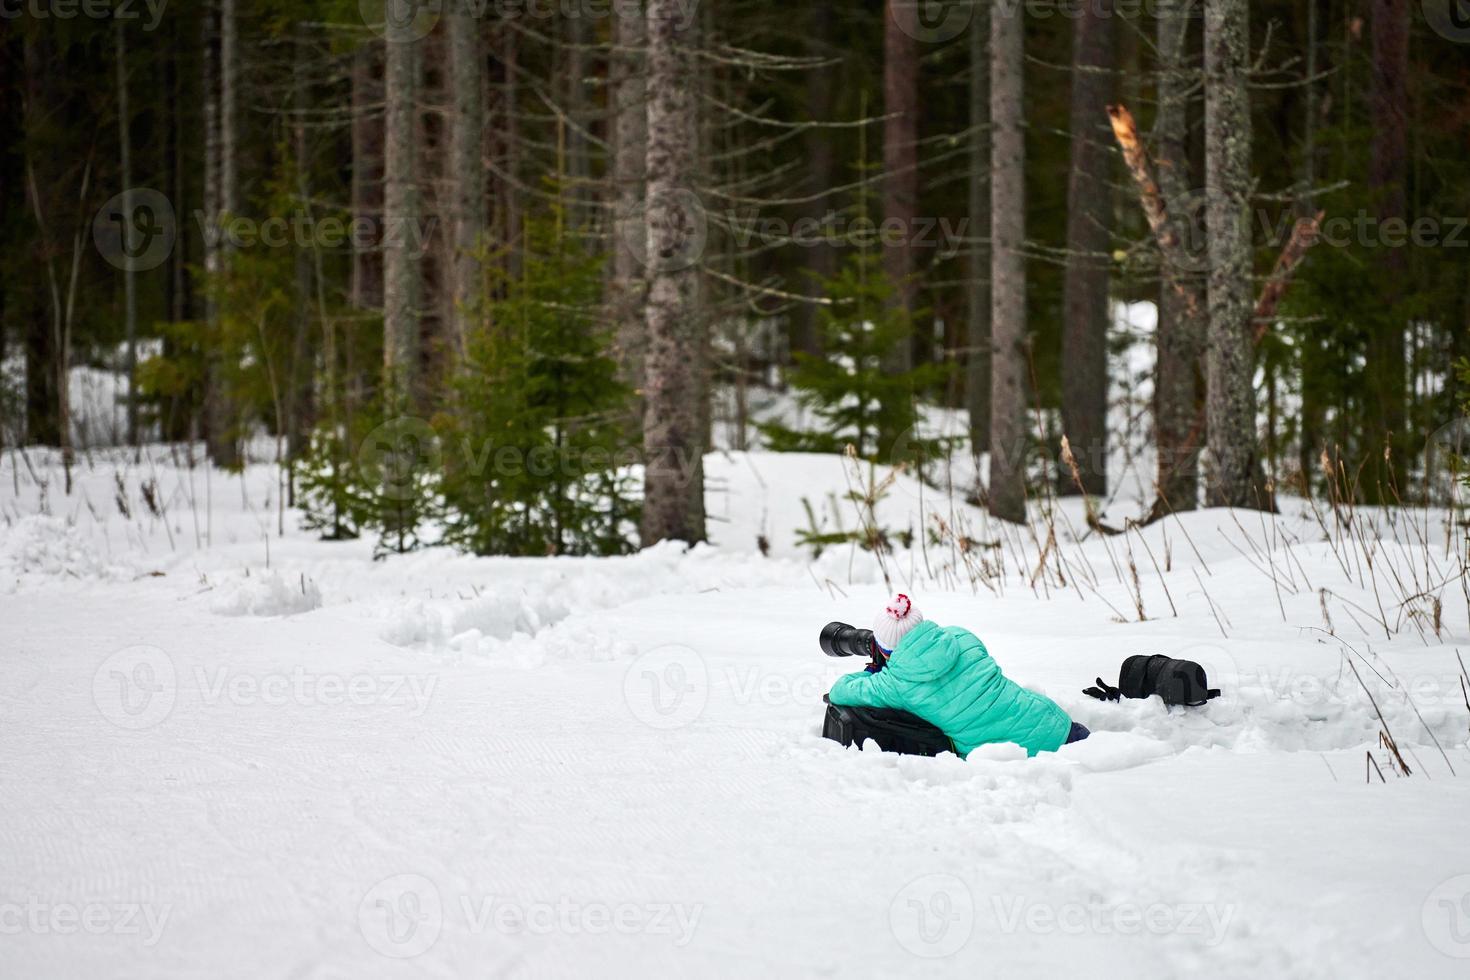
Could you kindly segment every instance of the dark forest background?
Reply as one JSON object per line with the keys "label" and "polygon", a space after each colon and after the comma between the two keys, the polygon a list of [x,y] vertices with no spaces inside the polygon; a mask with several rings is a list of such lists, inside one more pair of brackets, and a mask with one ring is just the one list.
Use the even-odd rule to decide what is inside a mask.
{"label": "dark forest background", "polygon": [[[248,437],[268,435],[313,526],[338,537],[376,528],[392,548],[411,548],[422,523],[438,516],[455,542],[482,553],[607,553],[668,538],[704,538],[701,459],[716,423],[776,448],[833,450],[918,467],[933,453],[989,452],[988,480],[970,491],[997,516],[1017,521],[1043,492],[1107,494],[1109,345],[1121,345],[1111,304],[1151,301],[1160,307],[1147,434],[1159,461],[1149,517],[1206,504],[1269,508],[1278,492],[1347,494],[1367,503],[1428,498],[1465,395],[1456,367],[1470,352],[1470,8],[1463,0],[1177,0],[1004,3],[545,0],[536,4],[477,0],[203,0],[163,4],[4,0],[0,40],[0,363],[7,364],[0,440],[78,452],[99,441],[201,444],[214,464],[238,468]],[[71,372],[85,365],[135,379],[119,401],[120,432],[74,432]],[[827,422],[818,432],[751,422],[752,391],[792,389]],[[924,405],[969,410],[970,438],[961,446],[911,434]]]}

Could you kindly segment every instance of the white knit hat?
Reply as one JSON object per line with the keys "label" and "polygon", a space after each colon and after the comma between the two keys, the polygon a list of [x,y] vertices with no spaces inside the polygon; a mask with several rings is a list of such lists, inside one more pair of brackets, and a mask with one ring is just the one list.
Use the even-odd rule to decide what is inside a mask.
{"label": "white knit hat", "polygon": [[897,594],[878,615],[873,625],[874,639],[883,651],[891,653],[907,633],[924,620],[923,614],[915,607],[907,595]]}

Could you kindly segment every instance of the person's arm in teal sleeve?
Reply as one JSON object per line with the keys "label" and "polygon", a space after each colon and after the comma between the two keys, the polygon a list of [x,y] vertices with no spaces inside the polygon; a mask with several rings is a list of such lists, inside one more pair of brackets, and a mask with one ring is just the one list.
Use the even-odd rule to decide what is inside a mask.
{"label": "person's arm in teal sleeve", "polygon": [[843,675],[837,680],[828,695],[829,701],[834,704],[862,707],[870,707],[881,708],[902,706],[890,700],[891,692],[887,676],[883,672],[871,673],[865,671]]}

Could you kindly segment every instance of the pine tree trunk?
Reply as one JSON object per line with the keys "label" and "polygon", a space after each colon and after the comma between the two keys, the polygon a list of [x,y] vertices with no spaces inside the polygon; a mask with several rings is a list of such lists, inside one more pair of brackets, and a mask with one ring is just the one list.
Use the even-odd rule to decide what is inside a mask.
{"label": "pine tree trunk", "polygon": [[968,211],[969,224],[967,234],[971,241],[967,290],[967,347],[965,394],[972,452],[977,456],[989,450],[991,417],[991,378],[990,211],[988,194],[990,154],[990,65],[989,56],[990,6],[982,3],[975,5],[973,19],[969,27],[970,115]]}
{"label": "pine tree trunk", "polygon": [[992,123],[991,210],[992,231],[991,288],[992,367],[989,508],[993,516],[1017,523],[1026,517],[1025,460],[1028,444],[1026,420],[1027,365],[1026,281],[1023,249],[1026,235],[1023,106],[1024,34],[1023,7],[1006,8],[996,6],[991,10],[991,119]]}
{"label": "pine tree trunk", "polygon": [[566,81],[564,141],[565,145],[565,174],[568,185],[564,196],[569,203],[567,218],[573,228],[586,223],[591,206],[590,191],[591,165],[589,144],[584,130],[591,124],[585,85],[588,66],[587,48],[589,44],[588,19],[584,14],[564,18],[567,36],[565,77]]}
{"label": "pine tree trunk", "polygon": [[[0,365],[8,364],[10,352],[9,330],[16,321],[15,293],[8,288],[9,284],[5,277],[0,277]],[[9,228],[10,204],[18,186],[15,173],[12,169],[13,153],[0,151],[0,228]],[[10,147],[18,143],[24,130],[19,118],[23,109],[12,100],[0,107],[0,146]],[[14,53],[17,39],[12,35],[0,41],[0,91],[15,92],[20,90],[20,85],[14,74]],[[0,420],[0,449],[4,449],[12,435],[18,445],[23,439],[21,427],[24,418],[8,415]]]}
{"label": "pine tree trunk", "polygon": [[[820,228],[833,203],[828,193],[839,181],[836,168],[835,143],[831,130],[818,127],[809,131],[805,138],[805,170],[810,179],[805,185],[803,196],[813,196],[813,200],[802,207],[803,218],[815,228]],[[828,122],[834,117],[836,65],[807,71],[806,93],[807,115],[814,122]],[[830,59],[837,51],[834,39],[836,13],[833,0],[809,0],[810,33],[807,39],[810,56]],[[822,233],[814,233],[821,240],[801,247],[801,261],[809,275],[802,285],[801,292],[814,292],[838,271],[838,253]],[[804,302],[792,311],[793,328],[791,342],[792,351],[820,356],[824,346],[819,305]]]}
{"label": "pine tree trunk", "polygon": [[[131,218],[133,213],[131,195],[132,184],[131,121],[128,94],[128,64],[125,21],[119,17],[115,22],[115,45],[117,80],[120,169],[124,194],[130,196],[124,201],[123,212]],[[128,390],[127,401],[127,442],[136,448],[140,441],[138,418],[137,374],[137,296],[134,270],[130,267],[123,271],[124,281],[126,364]]]}
{"label": "pine tree trunk", "polygon": [[239,172],[238,168],[239,144],[239,35],[238,0],[221,0],[220,41],[221,105],[221,205],[228,214],[235,217],[241,213]]}
{"label": "pine tree trunk", "polygon": [[[884,72],[885,115],[883,156],[884,170],[882,189],[884,225],[901,229],[900,241],[884,243],[883,268],[895,291],[895,302],[911,315],[916,312],[918,301],[917,265],[913,238],[918,206],[919,49],[916,39],[902,27],[907,12],[896,8],[913,0],[886,0]],[[914,361],[915,338],[907,338],[893,350],[886,367],[895,374],[911,369]]]}
{"label": "pine tree trunk", "polygon": [[[1322,352],[1313,331],[1309,328],[1303,332],[1300,356],[1300,387],[1301,397],[1297,463],[1303,494],[1311,495],[1321,434],[1322,406],[1317,391],[1317,380],[1323,371]],[[1307,0],[1307,35],[1304,71],[1306,88],[1302,161],[1302,182],[1304,190],[1298,205],[1298,216],[1309,219],[1316,212],[1314,189],[1317,177],[1318,75],[1319,32],[1318,25],[1319,0]]]}
{"label": "pine tree trunk", "polygon": [[634,4],[614,4],[614,50],[611,63],[612,83],[610,94],[613,110],[613,143],[612,180],[615,202],[612,267],[608,301],[616,331],[615,342],[621,378],[635,390],[642,389],[646,326],[644,310],[646,241],[639,241],[645,230],[641,211],[644,200],[648,117],[646,68],[645,64],[646,28],[643,12]]}
{"label": "pine tree trunk", "polygon": [[[29,291],[29,301],[22,312],[24,318],[25,416],[24,443],[57,446],[63,445],[63,415],[60,405],[61,398],[55,366],[59,357],[58,340],[40,288]],[[22,41],[26,96],[22,103],[24,114],[22,132],[31,132],[52,102],[50,88],[57,76],[49,64],[52,48],[50,37],[44,31],[28,32]],[[45,240],[37,240],[27,258],[39,270],[47,259]],[[24,166],[30,168],[31,162],[28,154]]]}
{"label": "pine tree trunk", "polygon": [[[384,119],[383,114],[382,49],[374,43],[364,43],[353,54],[351,85],[352,95],[352,120],[351,124],[352,158],[351,207],[352,218],[367,228],[381,229],[383,197]],[[376,242],[362,242],[354,249],[350,293],[352,305],[360,310],[381,310],[383,302],[383,258]]]}
{"label": "pine tree trunk", "polygon": [[420,256],[412,246],[417,240],[420,212],[417,161],[418,152],[417,125],[420,59],[418,41],[386,40],[385,106],[385,177],[383,254],[384,276],[384,389],[389,408],[404,408],[413,403],[418,372],[421,289]]}
{"label": "pine tree trunk", "polygon": [[1251,149],[1250,112],[1246,85],[1249,45],[1247,0],[1211,0],[1205,12],[1206,177],[1210,267],[1208,352],[1207,356],[1208,500],[1212,506],[1254,507],[1264,504],[1263,488],[1254,484],[1257,462],[1252,330],[1253,303],[1251,232],[1249,212]]}
{"label": "pine tree trunk", "polygon": [[[234,215],[235,196],[228,186],[237,172],[228,160],[234,149],[232,127],[236,117],[230,101],[235,94],[233,62],[235,53],[234,0],[210,0],[204,19],[204,44],[205,212],[209,225],[205,233],[205,271],[210,284],[217,285],[226,271],[225,245],[221,237],[225,215]],[[205,310],[211,339],[207,360],[205,407],[206,448],[210,459],[217,466],[228,468],[239,466],[239,418],[230,392],[221,336],[222,323],[218,300],[212,293],[206,296]]]}
{"label": "pine tree trunk", "polygon": [[[289,381],[286,439],[289,459],[298,460],[305,450],[313,412],[314,355],[310,341],[313,306],[313,254],[310,245],[297,243],[294,253],[295,304],[291,361],[287,366]],[[297,25],[294,41],[292,93],[293,114],[292,137],[297,183],[298,206],[310,212],[311,190],[311,162],[307,123],[311,100],[308,66],[310,48],[304,25]],[[289,504],[294,504],[294,471],[288,484]]]}
{"label": "pine tree trunk", "polygon": [[[1112,215],[1109,145],[1110,129],[1106,109],[1112,95],[1115,63],[1114,18],[1110,0],[1083,4],[1074,25],[1071,103],[1071,165],[1068,189],[1067,258],[1064,281],[1062,355],[1062,425],[1077,463],[1084,493],[1101,496],[1107,493],[1107,357],[1109,261],[1107,257]],[[1064,494],[1079,492],[1072,474],[1062,473],[1059,487]]]}
{"label": "pine tree trunk", "polygon": [[504,167],[506,175],[505,224],[505,239],[507,243],[507,271],[515,276],[519,269],[521,218],[520,189],[517,184],[521,163],[518,62],[519,58],[518,29],[513,23],[506,23],[501,40],[502,61],[505,73],[504,94],[505,111],[503,124],[505,145]]}
{"label": "pine tree trunk", "polygon": [[[1203,364],[1208,311],[1204,278],[1192,269],[1180,269],[1164,264],[1159,292],[1159,314],[1156,335],[1157,359],[1155,377],[1154,408],[1159,502],[1165,512],[1195,510],[1199,499],[1198,460],[1205,433],[1194,432],[1203,396]],[[1165,201],[1176,211],[1175,222],[1184,221],[1186,253],[1202,259],[1202,227],[1193,212],[1178,213],[1193,205],[1195,184],[1189,142],[1189,116],[1192,82],[1187,60],[1189,34],[1197,22],[1191,0],[1159,0],[1157,9],[1158,105],[1154,128],[1159,185]],[[1193,297],[1187,301],[1180,293],[1181,287]]]}
{"label": "pine tree trunk", "polygon": [[453,306],[449,336],[452,349],[459,359],[464,359],[471,321],[471,307],[480,299],[481,265],[479,258],[486,222],[485,172],[482,160],[484,107],[482,102],[483,58],[480,41],[480,23],[467,0],[458,0],[449,20],[452,71],[453,111],[452,181],[455,189],[454,240],[452,300]]}
{"label": "pine tree trunk", "polygon": [[697,267],[688,260],[687,243],[694,215],[689,214],[699,133],[692,87],[694,32],[684,19],[681,0],[649,0],[647,7],[648,60],[647,239],[650,278],[647,308],[646,406],[644,420],[645,485],[641,535],[644,547],[672,539],[695,543],[706,538],[703,495],[704,403],[707,396],[703,383],[703,316],[698,307]]}
{"label": "pine tree trunk", "polygon": [[[1410,5],[1408,0],[1371,0],[1372,66],[1370,95],[1372,147],[1368,185],[1373,196],[1379,229],[1388,221],[1406,221],[1407,212],[1408,98],[1407,85]],[[1368,464],[1363,473],[1363,489],[1371,501],[1392,500],[1391,488],[1397,484],[1393,460],[1384,460],[1385,448],[1403,449],[1406,425],[1406,397],[1405,322],[1398,308],[1409,269],[1406,247],[1381,247],[1376,258],[1384,287],[1384,306],[1373,327],[1367,361],[1367,423],[1365,437]]]}

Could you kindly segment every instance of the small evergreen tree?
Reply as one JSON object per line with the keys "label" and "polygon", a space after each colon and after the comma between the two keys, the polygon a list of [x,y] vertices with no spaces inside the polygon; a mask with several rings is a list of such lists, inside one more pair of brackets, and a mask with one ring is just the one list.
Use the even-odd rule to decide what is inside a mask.
{"label": "small evergreen tree", "polygon": [[624,415],[629,393],[618,380],[616,364],[606,353],[608,337],[601,321],[602,263],[566,231],[559,206],[527,221],[524,259],[518,276],[496,276],[488,285],[479,328],[469,339],[467,364],[459,380],[444,481],[447,540],[480,554],[614,554],[628,551],[637,516],[629,465],[634,459]]}
{"label": "small evergreen tree", "polygon": [[840,453],[851,443],[859,457],[871,461],[908,462],[934,451],[936,441],[917,438],[915,430],[920,420],[915,393],[940,383],[947,373],[942,365],[926,364],[898,374],[884,371],[884,356],[899,344],[908,343],[912,332],[910,316],[894,301],[895,289],[882,271],[879,253],[864,250],[850,257],[837,274],[825,283],[824,292],[830,303],[819,310],[825,355],[798,353],[788,379],[802,405],[816,415],[819,425],[798,429],[774,422],[759,426],[769,447],[777,451]]}

